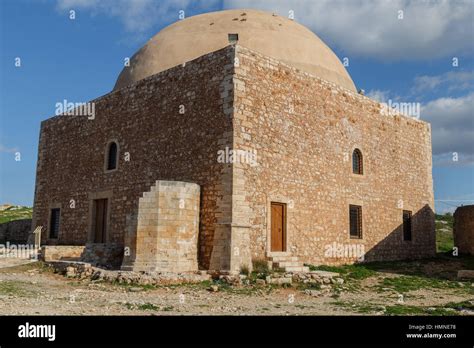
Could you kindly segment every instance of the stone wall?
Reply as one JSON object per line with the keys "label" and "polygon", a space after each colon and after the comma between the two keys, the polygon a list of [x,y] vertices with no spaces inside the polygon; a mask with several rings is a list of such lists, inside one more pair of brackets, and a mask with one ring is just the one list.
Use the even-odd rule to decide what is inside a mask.
{"label": "stone wall", "polygon": [[158,181],[151,188],[150,192],[145,192],[143,196],[139,201],[139,211],[136,232],[126,236],[125,244],[131,246],[130,254],[125,257],[122,269],[132,271],[183,272],[198,271],[197,253],[199,230],[199,205],[200,189],[198,184],[170,181]]}
{"label": "stone wall", "polygon": [[82,255],[85,249],[85,246],[79,246],[57,245],[43,245],[41,248],[41,259],[46,262],[63,261],[80,261]]}
{"label": "stone wall", "polygon": [[458,248],[459,253],[464,254],[469,254],[474,255],[474,205],[467,205],[469,206],[458,207],[454,214],[454,227],[453,231],[454,237],[454,246]]}
{"label": "stone wall", "polygon": [[[193,182],[201,186],[199,253],[200,266],[205,269],[209,268],[216,224],[229,222],[230,208],[228,204],[230,191],[225,189],[232,177],[230,164],[216,162],[217,149],[232,145],[232,125],[231,120],[233,93],[232,73],[234,48],[227,47],[145,79],[135,84],[92,101],[95,105],[95,119],[89,119],[85,116],[57,116],[44,121],[41,125],[35,194],[33,226],[42,226],[48,231],[50,208],[61,207],[59,239],[50,239],[47,232],[42,234],[44,244],[83,245],[92,241],[91,224],[92,198],[99,197],[108,197],[110,211],[107,242],[124,245],[125,233],[138,214],[140,197],[158,180],[167,180]],[[113,140],[118,142],[119,159],[117,170],[108,172],[104,170],[106,145]]]}
{"label": "stone wall", "polygon": [[32,219],[22,219],[20,220],[10,221],[6,223],[0,224],[0,244],[6,243],[7,241],[14,244],[23,244],[27,242],[28,236],[31,231]]}
{"label": "stone wall", "polygon": [[120,244],[114,243],[87,243],[80,257],[80,261],[92,264],[92,265],[108,269],[119,269],[122,263],[124,251],[124,247]]}
{"label": "stone wall", "polygon": [[[61,208],[59,239],[51,239],[43,232],[43,243],[81,245],[92,242],[91,225],[92,199],[109,198],[110,208],[107,242],[132,250],[131,259],[125,259],[125,265],[140,258],[133,250],[143,251],[142,266],[147,263],[158,244],[159,235],[147,235],[145,220],[154,220],[141,211],[148,203],[154,206],[152,186],[158,181],[180,181],[200,185],[200,204],[198,252],[200,269],[238,271],[241,266],[251,267],[251,260],[270,256],[270,205],[273,201],[287,204],[287,253],[309,263],[335,264],[355,261],[355,257],[327,257],[327,251],[333,244],[363,247],[365,260],[385,260],[433,256],[435,251],[430,129],[427,123],[399,115],[382,116],[380,104],[279,62],[239,46],[229,46],[145,79],[95,100],[95,117],[60,116],[44,121],[41,126],[36,183],[33,227],[42,226],[48,231],[50,208]],[[256,154],[255,164],[217,161],[217,152],[226,148],[244,150]],[[349,204],[362,205],[363,239],[349,239]],[[106,148],[110,141],[118,142],[119,161],[117,171],[104,171]],[[411,210],[413,215],[413,240],[409,242],[402,239],[402,210]],[[364,175],[351,174],[351,154],[356,147],[362,151],[364,159]],[[155,257],[156,263],[172,259],[171,248],[165,250],[166,258]]]}
{"label": "stone wall", "polygon": [[[359,257],[331,255],[332,246],[360,246],[364,251],[365,260],[387,260],[434,256],[435,248],[430,126],[425,122],[400,115],[386,116],[381,114],[381,105],[366,97],[351,92],[267,57],[238,46],[236,56],[239,65],[235,67],[234,90],[234,149],[256,152],[257,166],[245,163],[234,166],[234,194],[239,197],[234,203],[234,223],[250,226],[250,245],[252,258],[261,258],[270,255],[270,202],[287,203],[287,252],[304,262],[316,264],[336,264],[356,261]],[[350,239],[349,234],[349,204],[362,205],[362,239]],[[402,241],[402,210],[411,210],[413,215],[413,241]],[[358,147],[363,153],[364,174],[352,174],[352,151]]]}
{"label": "stone wall", "polygon": [[116,269],[120,267],[122,261],[123,251],[123,247],[114,243],[106,244],[102,244],[92,243],[94,244],[78,245],[43,245],[41,248],[41,259],[46,262],[65,261],[76,261],[89,263],[95,266]]}

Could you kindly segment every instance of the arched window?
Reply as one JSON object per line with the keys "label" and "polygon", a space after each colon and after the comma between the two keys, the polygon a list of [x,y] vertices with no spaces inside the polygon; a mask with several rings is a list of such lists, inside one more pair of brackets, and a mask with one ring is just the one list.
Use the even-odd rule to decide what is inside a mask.
{"label": "arched window", "polygon": [[363,174],[363,159],[361,151],[359,149],[355,149],[352,156],[353,172],[355,174]]}
{"label": "arched window", "polygon": [[117,162],[118,148],[116,143],[115,142],[111,142],[108,147],[107,156],[107,167],[106,165],[107,170],[113,170],[117,168]]}

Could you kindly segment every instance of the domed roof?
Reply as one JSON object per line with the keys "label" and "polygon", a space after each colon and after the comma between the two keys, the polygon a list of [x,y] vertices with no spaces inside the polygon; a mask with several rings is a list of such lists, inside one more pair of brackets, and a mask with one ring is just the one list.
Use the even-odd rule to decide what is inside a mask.
{"label": "domed roof", "polygon": [[130,66],[123,69],[119,76],[115,85],[114,90],[122,88],[142,79],[230,45],[228,34],[238,34],[238,44],[245,47],[275,59],[353,91],[356,91],[353,81],[338,58],[330,48],[310,30],[294,21],[268,12],[244,9],[246,10],[229,10],[202,14],[181,20],[163,29],[146,43],[130,60]]}

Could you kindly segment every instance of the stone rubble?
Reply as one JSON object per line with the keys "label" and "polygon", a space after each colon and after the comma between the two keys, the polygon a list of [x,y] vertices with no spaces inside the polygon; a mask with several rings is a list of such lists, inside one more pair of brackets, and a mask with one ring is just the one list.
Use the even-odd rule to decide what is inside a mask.
{"label": "stone rubble", "polygon": [[[122,284],[151,285],[177,283],[189,283],[207,281],[213,279],[232,286],[246,285],[250,284],[250,279],[247,275],[218,274],[204,271],[181,273],[149,272],[141,272],[114,270],[107,270],[95,267],[89,263],[79,262],[69,262],[59,261],[47,263],[57,272],[64,275],[69,278],[88,279],[95,281],[104,281]],[[298,272],[274,273],[265,277],[265,279],[256,279],[255,284],[261,286],[269,284],[274,285],[290,285],[295,283],[312,284],[319,285],[320,290],[310,290],[305,292],[311,296],[315,296],[323,293],[325,289],[330,290],[334,284],[339,285],[344,284],[344,279],[341,278],[338,273],[322,271],[310,271],[308,272]],[[216,285],[213,285],[208,289],[213,292],[217,292],[220,288]],[[133,287],[129,289],[132,292],[139,292],[141,288]]]}

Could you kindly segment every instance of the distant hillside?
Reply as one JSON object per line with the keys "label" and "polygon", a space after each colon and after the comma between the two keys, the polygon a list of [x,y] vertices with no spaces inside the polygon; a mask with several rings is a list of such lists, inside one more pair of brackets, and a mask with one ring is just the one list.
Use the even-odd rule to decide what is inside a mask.
{"label": "distant hillside", "polygon": [[12,205],[6,204],[2,204],[4,205],[0,205],[0,224],[15,220],[26,219],[31,219],[32,215],[32,208],[30,207]]}
{"label": "distant hillside", "polygon": [[453,245],[453,227],[454,219],[452,213],[448,213],[443,215],[436,214],[436,220],[435,225],[436,223],[436,234],[437,252],[445,252],[452,251]]}

